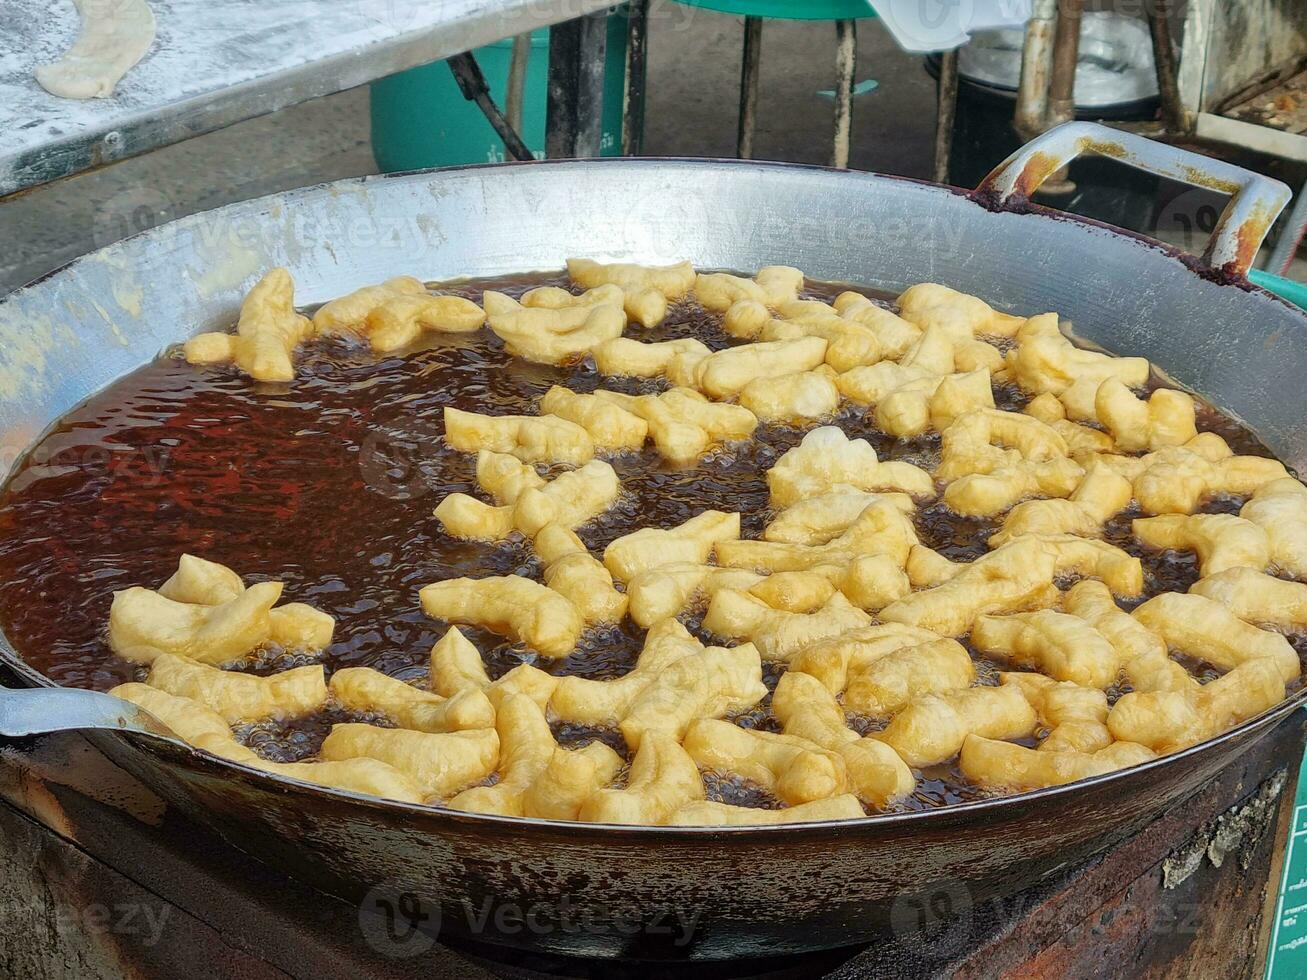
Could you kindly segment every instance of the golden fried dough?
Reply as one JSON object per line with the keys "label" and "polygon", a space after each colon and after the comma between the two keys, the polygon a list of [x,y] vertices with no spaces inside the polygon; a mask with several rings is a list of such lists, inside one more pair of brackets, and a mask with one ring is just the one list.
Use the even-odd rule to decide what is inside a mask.
{"label": "golden fried dough", "polygon": [[959,767],[968,780],[982,786],[1016,792],[1063,784],[1131,767],[1156,757],[1156,753],[1147,747],[1134,742],[1119,741],[1090,753],[1071,750],[1039,751],[1009,742],[995,740],[968,733],[963,743],[959,759]]}
{"label": "golden fried dough", "polygon": [[1262,528],[1267,534],[1270,544],[1272,564],[1281,571],[1299,579],[1307,578],[1307,487],[1292,477],[1285,477],[1267,482],[1256,488],[1251,499],[1241,509],[1240,516]]}
{"label": "golden fried dough", "polygon": [[550,388],[541,401],[540,410],[578,424],[590,434],[597,449],[616,452],[641,449],[648,437],[649,425],[642,417],[616,404],[602,400],[593,395],[578,394],[556,384]]}
{"label": "golden fried dough", "polygon": [[522,577],[511,575],[447,580],[422,587],[419,594],[423,610],[429,616],[452,623],[466,623],[480,626],[524,643],[548,658],[566,657],[575,647],[584,625],[581,613],[571,601],[548,587]]}
{"label": "golden fried dough", "polygon": [[1307,584],[1286,581],[1249,567],[1234,567],[1203,578],[1190,587],[1189,592],[1217,601],[1228,607],[1238,618],[1250,623],[1297,630],[1307,628]]}
{"label": "golden fried dough", "polygon": [[495,725],[495,711],[490,701],[479,687],[466,687],[447,698],[418,688],[370,668],[344,668],[332,674],[329,686],[330,693],[337,703],[351,710],[381,714],[400,727],[433,733],[489,728]]}
{"label": "golden fried dough", "polygon": [[479,452],[483,450],[510,454],[525,462],[566,463],[580,466],[594,458],[594,443],[588,432],[578,424],[553,416],[486,416],[446,407],[444,411],[445,437],[451,447],[462,452]]}
{"label": "golden fried dough", "polygon": [[740,514],[709,510],[701,513],[674,528],[643,528],[618,538],[609,544],[604,553],[604,563],[617,581],[628,582],[641,572],[677,562],[705,563],[720,542],[738,539],[740,528]]}
{"label": "golden fried dough", "polygon": [[1139,457],[1104,455],[1093,457],[1132,481],[1135,500],[1145,514],[1193,514],[1206,499],[1219,494],[1246,495],[1255,493],[1262,486],[1286,478],[1288,474],[1281,462],[1261,457],[1232,455],[1224,441],[1211,433],[1202,433],[1184,446],[1164,449]]}
{"label": "golden fried dough", "polygon": [[784,266],[769,266],[762,269],[751,279],[724,273],[699,273],[696,278],[694,289],[696,297],[704,308],[712,312],[723,313],[735,302],[742,299],[756,300],[772,308],[787,300],[795,300],[804,283],[804,276],[800,270]]}
{"label": "golden fried dough", "polygon": [[1120,740],[1136,742],[1162,753],[1177,751],[1219,734],[1277,704],[1285,697],[1283,673],[1272,658],[1246,660],[1215,680],[1183,690],[1135,691],[1122,695],[1110,711],[1107,723],[1113,735]]}
{"label": "golden fried dough", "polygon": [[1130,388],[1141,387],[1148,379],[1150,367],[1147,359],[1138,357],[1117,357],[1076,347],[1059,331],[1056,314],[1045,314],[1028,320],[1017,332],[1018,345],[1008,356],[1009,367],[1013,377],[1022,388],[1033,394],[1045,392],[1060,394],[1078,380],[1087,379],[1098,383],[1114,377]]}
{"label": "golden fried dough", "polygon": [[1037,726],[1037,716],[1017,687],[977,687],[944,695],[929,694],[918,697],[895,715],[885,729],[873,736],[891,746],[908,765],[918,768],[945,762],[957,754],[969,734],[994,739],[1010,739],[1031,735]]}
{"label": "golden fried dough", "polygon": [[809,569],[821,565],[845,566],[863,556],[886,555],[902,568],[917,539],[912,523],[892,500],[878,499],[867,505],[849,527],[839,535],[820,545],[794,544],[774,541],[734,540],[719,542],[717,554],[719,564],[772,572]]}
{"label": "golden fried dough", "polygon": [[817,546],[837,537],[849,528],[869,505],[886,498],[905,515],[912,516],[916,506],[909,495],[901,493],[873,493],[845,484],[838,484],[826,492],[797,502],[781,511],[768,525],[763,534],[764,540]]}
{"label": "golden fried dough", "polygon": [[728,588],[746,591],[766,577],[756,572],[692,562],[670,562],[639,573],[626,584],[631,618],[639,626],[649,628],[660,622],[680,615],[698,599],[710,599],[719,589]]}
{"label": "golden fried dough", "polygon": [[751,411],[741,406],[711,403],[699,393],[688,388],[679,387],[660,394],[634,396],[603,390],[596,391],[592,397],[599,401],[621,409],[646,421],[649,434],[661,455],[674,462],[685,464],[691,463],[715,444],[748,437],[754,430],[758,421]]}
{"label": "golden fried dough", "polygon": [[505,344],[505,349],[513,355],[535,363],[559,365],[575,363],[601,343],[621,336],[627,321],[620,289],[612,302],[573,305],[560,308],[526,307],[503,293],[488,291],[483,294],[483,304],[490,328]]}
{"label": "golden fried dough", "polygon": [[296,718],[312,713],[326,704],[328,691],[322,665],[314,665],[296,668],[266,677],[223,670],[182,657],[162,653],[152,662],[147,684],[175,695],[200,701],[216,711],[229,723]]}
{"label": "golden fried dough", "polygon": [[1228,671],[1249,660],[1268,659],[1275,663],[1286,683],[1300,674],[1299,658],[1287,640],[1279,634],[1263,630],[1242,621],[1222,603],[1198,594],[1163,593],[1142,604],[1132,614],[1140,623],[1160,636],[1172,648]]}
{"label": "golden fried dough", "polygon": [[976,619],[971,632],[971,643],[982,653],[999,656],[1014,663],[1035,668],[1055,679],[1091,688],[1105,689],[1116,683],[1120,669],[1115,649],[1111,643],[1080,617],[1048,610],[1003,616],[981,616]]}
{"label": "golden fried dough", "polygon": [[434,514],[448,533],[456,537],[483,540],[501,540],[515,530],[532,537],[547,525],[554,524],[570,529],[583,525],[611,508],[620,494],[620,482],[611,465],[602,460],[592,460],[578,469],[564,472],[539,488],[526,487],[511,504],[493,506],[461,492],[446,496],[435,509]]}
{"label": "golden fried dough", "polygon": [[479,329],[486,320],[484,311],[473,302],[462,297],[430,295],[421,281],[410,277],[398,277],[374,286],[365,287],[325,304],[313,316],[313,327],[317,336],[344,333],[364,335],[376,352],[396,351],[417,341],[425,330],[449,333],[468,333]]}
{"label": "golden fried dough", "polygon": [[793,736],[741,728],[729,722],[711,719],[701,719],[693,724],[685,735],[684,749],[700,768],[737,774],[762,787],[790,806],[840,795],[849,786],[847,770],[840,756],[809,741]]}
{"label": "golden fried dough", "polygon": [[319,756],[327,762],[363,758],[380,761],[405,774],[419,787],[424,797],[445,800],[464,788],[487,777],[495,770],[499,757],[499,735],[491,728],[437,734],[399,729],[389,729],[363,724],[336,724],[322,744]]}
{"label": "golden fried dough", "polygon": [[768,692],[761,678],[761,659],[757,648],[750,643],[731,648],[708,647],[703,652],[675,660],[655,676],[653,682],[642,689],[618,726],[628,745],[638,750],[648,735],[665,735],[680,740],[693,722],[702,718],[717,718],[747,710],[757,704]]}
{"label": "golden fried dough", "polygon": [[848,685],[850,675],[898,650],[912,647],[939,639],[939,635],[929,630],[893,623],[882,623],[846,632],[832,638],[806,646],[790,660],[788,673],[800,672],[813,676],[833,695],[841,694]]}
{"label": "golden fried dough", "polygon": [[242,303],[235,335],[223,333],[203,333],[189,340],[184,347],[184,357],[191,364],[233,363],[256,381],[287,382],[294,380],[294,368],[291,355],[300,343],[313,335],[313,322],[295,311],[292,279],[287,268],[275,268],[267,273],[249,292]]}
{"label": "golden fried dough", "polygon": [[1064,612],[1082,618],[1112,644],[1129,683],[1136,690],[1164,690],[1185,689],[1196,683],[1183,666],[1170,658],[1166,642],[1162,638],[1119,607],[1106,584],[1093,580],[1085,580],[1076,583],[1063,597]]}
{"label": "golden fried dough", "polygon": [[922,283],[910,287],[896,299],[902,318],[924,329],[937,326],[961,337],[983,336],[1012,337],[1025,322],[1026,318],[998,312],[978,298],[936,283]]}
{"label": "golden fried dough", "polygon": [[509,694],[498,703],[495,726],[499,747],[497,770],[500,778],[493,785],[472,787],[457,794],[446,803],[451,809],[511,816],[524,816],[526,793],[543,775],[552,760],[557,745],[543,712],[535,702],[524,694]]}
{"label": "golden fried dough", "polygon": [[847,710],[874,717],[888,717],[917,697],[929,693],[946,693],[968,688],[975,680],[975,670],[970,656],[962,645],[953,639],[940,638],[894,650],[873,660],[851,659],[843,703]]}
{"label": "golden fried dough", "polygon": [[665,619],[650,627],[635,667],[620,677],[602,681],[574,676],[560,677],[549,702],[550,713],[560,720],[580,725],[613,727],[619,725],[639,697],[668,666],[684,657],[703,653],[705,648],[675,619]]}
{"label": "golden fried dough", "polygon": [[933,588],[906,596],[881,610],[881,620],[929,629],[944,636],[960,636],[968,632],[977,616],[1032,610],[1046,607],[1057,602],[1058,594],[1053,582],[1056,568],[1055,556],[1033,539],[1021,538],[968,564],[949,580]]}
{"label": "golden fried dough", "polygon": [[628,783],[624,789],[601,789],[591,795],[581,806],[578,814],[579,820],[598,823],[658,825],[667,822],[673,814],[689,803],[703,799],[705,793],[697,765],[675,738],[661,733],[652,733],[641,745],[632,761]]}
{"label": "golden fried dough", "polygon": [[846,485],[862,491],[900,491],[919,498],[928,498],[934,496],[934,482],[929,474],[910,464],[893,461],[879,462],[874,449],[865,439],[850,440],[837,426],[825,426],[810,431],[797,446],[787,451],[767,473],[771,506],[783,508],[814,496],[828,492],[838,485]]}
{"label": "golden fried dough", "polygon": [[629,607],[627,595],[616,590],[611,575],[601,562],[593,557],[576,534],[564,524],[546,524],[535,536],[534,547],[544,565],[544,579],[547,586],[572,601],[587,624],[619,623]]}
{"label": "golden fried dough", "polygon": [[1001,530],[987,539],[991,547],[997,547],[1024,534],[1074,535],[1088,537],[1100,537],[1107,520],[1130,505],[1133,488],[1128,480],[1100,463],[1093,463],[1085,471],[1084,478],[1068,498],[1031,500],[1017,504],[1008,514]]}
{"label": "golden fried dough", "polygon": [[681,299],[688,294],[695,284],[695,272],[690,262],[684,261],[667,265],[646,265],[631,263],[602,263],[586,258],[569,258],[566,263],[569,276],[574,283],[585,288],[593,288],[606,283],[617,285],[625,291],[637,292],[644,289],[655,289],[671,300]]}
{"label": "golden fried dough", "polygon": [[882,807],[909,794],[915,785],[915,778],[908,767],[892,748],[876,739],[860,737],[847,726],[844,712],[831,693],[816,678],[791,670],[782,675],[773,697],[773,711],[784,727],[784,734],[802,739],[833,752],[843,760],[852,792],[860,799],[872,805]]}
{"label": "golden fried dough", "polygon": [[704,629],[722,637],[746,639],[756,646],[764,659],[771,661],[788,661],[797,651],[810,644],[870,624],[870,617],[837,592],[817,611],[805,614],[788,612],[774,609],[761,600],[747,594],[723,588],[714,595],[703,621]]}
{"label": "golden fried dough", "polygon": [[594,741],[577,750],[555,748],[546,766],[524,792],[522,798],[523,816],[559,820],[578,820],[581,809],[593,795],[611,784],[623,765],[623,760],[614,750],[601,742]]}
{"label": "golden fried dough", "polygon": [[1154,549],[1193,551],[1199,558],[1200,576],[1204,577],[1235,568],[1249,568],[1260,571],[1270,564],[1270,544],[1268,536],[1261,527],[1245,519],[1228,514],[1199,514],[1195,515],[1169,515],[1132,520],[1132,533],[1143,544]]}

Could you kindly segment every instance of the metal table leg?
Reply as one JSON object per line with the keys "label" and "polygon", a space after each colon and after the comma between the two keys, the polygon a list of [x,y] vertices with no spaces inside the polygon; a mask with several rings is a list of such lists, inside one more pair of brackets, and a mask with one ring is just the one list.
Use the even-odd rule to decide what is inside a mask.
{"label": "metal table leg", "polygon": [[852,104],[856,73],[857,42],[856,37],[856,20],[849,19],[836,21],[837,45],[835,97],[835,127],[831,163],[833,167],[844,169],[848,168],[850,155]]}
{"label": "metal table leg", "polygon": [[1267,270],[1278,275],[1284,274],[1288,269],[1300,246],[1307,231],[1307,183],[1299,191],[1293,208],[1283,226],[1275,247],[1266,265]]}
{"label": "metal table leg", "polygon": [[1168,131],[1177,134],[1186,132],[1189,126],[1185,109],[1182,103],[1178,85],[1176,59],[1171,37],[1168,12],[1169,0],[1153,0],[1146,8],[1149,22],[1163,121]]}
{"label": "metal table leg", "polygon": [[630,0],[628,11],[628,38],[622,143],[622,154],[628,156],[637,156],[642,154],[645,122],[645,100],[647,88],[647,57],[649,0]]}
{"label": "metal table leg", "polygon": [[551,29],[549,51],[550,56],[546,121],[546,155],[550,158],[582,158],[599,156],[601,147],[604,71],[606,48],[607,12],[598,12],[558,25]]}
{"label": "metal table leg", "polygon": [[934,166],[933,179],[938,183],[945,184],[949,183],[950,160],[959,88],[958,53],[956,49],[942,53],[937,92],[937,121],[934,148]]}
{"label": "metal table leg", "polygon": [[746,17],[742,63],[738,129],[737,136],[737,158],[751,160],[753,152],[753,141],[758,103],[760,58],[763,20],[758,17]]}

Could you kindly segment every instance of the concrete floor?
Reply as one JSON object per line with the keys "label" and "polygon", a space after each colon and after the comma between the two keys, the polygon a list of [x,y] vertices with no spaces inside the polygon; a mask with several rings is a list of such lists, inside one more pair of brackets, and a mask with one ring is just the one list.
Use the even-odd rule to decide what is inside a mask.
{"label": "concrete floor", "polygon": [[[93,248],[184,214],[307,184],[377,172],[370,148],[368,91],[364,88],[310,102],[26,194],[0,207],[0,293],[19,286]],[[740,19],[681,7],[666,0],[656,0],[651,11],[650,72],[646,152],[655,155],[728,156],[734,155],[742,25]],[[755,143],[756,157],[824,164],[828,162],[834,104],[817,93],[833,86],[835,38],[829,22],[767,22],[762,49],[761,113]],[[935,110],[934,84],[920,58],[900,52],[879,23],[864,20],[858,38],[859,79],[875,78],[880,87],[855,99],[852,164],[855,168],[916,177],[930,176]]]}

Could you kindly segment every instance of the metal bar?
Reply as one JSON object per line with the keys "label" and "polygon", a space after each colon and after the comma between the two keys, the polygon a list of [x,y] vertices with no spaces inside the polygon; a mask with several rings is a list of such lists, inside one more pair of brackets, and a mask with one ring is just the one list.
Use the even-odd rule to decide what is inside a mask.
{"label": "metal bar", "polygon": [[491,97],[486,81],[472,53],[463,53],[449,58],[447,62],[465,98],[476,103],[504,143],[507,154],[517,160],[531,160],[535,157],[517,132],[508,122]]}
{"label": "metal bar", "polygon": [[1127,166],[1193,186],[1231,188],[1231,196],[1200,258],[1204,266],[1227,275],[1245,276],[1272,225],[1290,199],[1291,189],[1280,181],[1195,152],[1089,122],[1070,122],[1047,132],[1015,152],[980,183],[975,196],[1004,208],[1023,206],[1052,170],[1061,173],[1071,161],[1087,153],[1108,156]]}
{"label": "metal bar", "polygon": [[752,159],[753,145],[759,91],[760,61],[763,19],[758,17],[746,17],[744,25],[744,41],[742,61],[738,128],[737,135],[737,158],[742,159]]}
{"label": "metal bar", "polygon": [[1228,118],[1210,113],[1202,112],[1195,117],[1194,133],[1199,139],[1210,140],[1275,156],[1287,160],[1307,163],[1307,135],[1284,132],[1241,120]]}
{"label": "metal bar", "polygon": [[1190,124],[1180,97],[1174,48],[1171,37],[1169,17],[1169,0],[1154,0],[1146,6],[1152,42],[1163,121],[1172,133],[1186,133]]}
{"label": "metal bar", "polygon": [[[1045,130],[1073,121],[1075,117],[1075,74],[1078,63],[1083,7],[1083,0],[1061,0],[1054,36],[1047,110],[1043,126]],[[1069,178],[1067,168],[1062,168],[1044,182],[1043,191],[1046,195],[1061,196],[1071,193],[1076,186]]]}
{"label": "metal bar", "polygon": [[1298,251],[1307,232],[1307,183],[1298,192],[1297,199],[1266,265],[1267,270],[1280,275],[1286,273]]}
{"label": "metal bar", "polygon": [[1019,86],[1014,115],[1014,129],[1023,140],[1032,139],[1044,130],[1047,113],[1054,35],[1057,16],[1057,0],[1035,0],[1031,18],[1026,25]]}
{"label": "metal bar", "polygon": [[1177,74],[1178,90],[1183,108],[1191,117],[1204,111],[1204,90],[1212,28],[1213,10],[1216,0],[1189,0],[1185,8],[1180,59]]}
{"label": "metal bar", "polygon": [[958,51],[954,49],[943,53],[941,58],[937,92],[937,116],[934,149],[934,166],[933,179],[938,183],[949,184],[950,161],[959,87]]}
{"label": "metal bar", "polygon": [[518,133],[522,132],[523,109],[526,78],[531,50],[531,34],[519,34],[514,37],[506,85],[505,100],[505,115],[510,126]]}
{"label": "metal bar", "polygon": [[837,47],[835,97],[835,124],[831,162],[834,168],[845,169],[849,167],[853,102],[853,92],[856,76],[857,48],[856,19],[836,20]]}
{"label": "metal bar", "polygon": [[598,156],[601,148],[604,63],[606,44],[607,14],[602,12],[574,19],[552,29],[550,39],[550,59],[547,115],[546,155],[551,158],[567,157],[576,158]]}
{"label": "metal bar", "polygon": [[1052,67],[1050,79],[1047,114],[1044,123],[1045,129],[1073,120],[1075,115],[1075,75],[1078,59],[1082,20],[1083,0],[1062,0],[1054,34]]}
{"label": "metal bar", "polygon": [[631,0],[628,7],[628,25],[627,54],[622,143],[623,156],[639,156],[643,151],[647,78],[647,53],[649,0]]}

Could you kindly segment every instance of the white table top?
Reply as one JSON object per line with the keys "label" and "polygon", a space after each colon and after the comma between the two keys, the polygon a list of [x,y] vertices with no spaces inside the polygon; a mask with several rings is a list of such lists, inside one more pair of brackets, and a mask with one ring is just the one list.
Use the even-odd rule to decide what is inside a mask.
{"label": "white table top", "polygon": [[502,38],[603,9],[608,0],[200,0],[149,0],[158,22],[158,37],[145,58],[122,79],[113,97],[72,101],[51,96],[35,82],[33,68],[57,59],[77,35],[78,18],[71,0],[2,0],[0,10],[0,197],[307,100],[351,88],[397,71],[444,58]]}

